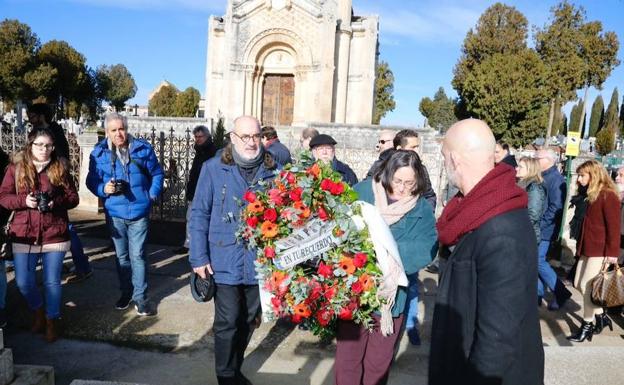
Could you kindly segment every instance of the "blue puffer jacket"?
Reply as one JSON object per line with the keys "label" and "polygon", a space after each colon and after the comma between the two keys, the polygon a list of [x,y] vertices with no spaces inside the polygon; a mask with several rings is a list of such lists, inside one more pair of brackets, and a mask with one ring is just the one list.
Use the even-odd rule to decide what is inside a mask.
{"label": "blue puffer jacket", "polygon": [[554,166],[542,172],[542,176],[544,180],[544,187],[546,191],[546,207],[541,219],[540,226],[540,239],[546,241],[552,241],[558,239],[563,211],[564,202],[566,198],[566,183],[565,179],[559,172],[555,166]]}
{"label": "blue puffer jacket", "polygon": [[162,191],[164,174],[153,149],[150,144],[143,140],[133,138],[129,149],[131,161],[126,166],[117,158],[115,165],[115,179],[129,182],[130,188],[126,193],[117,195],[108,195],[104,193],[104,187],[113,177],[113,168],[111,162],[111,152],[105,139],[96,144],[90,156],[89,171],[86,181],[88,189],[94,194],[104,200],[105,209],[110,216],[129,220],[142,218],[149,215],[152,201],[156,200]]}
{"label": "blue puffer jacket", "polygon": [[220,157],[214,157],[203,164],[192,206],[189,222],[190,246],[189,261],[193,268],[211,264],[214,275],[215,282],[221,284],[236,285],[240,284],[251,285],[257,284],[254,262],[256,258],[256,249],[249,249],[243,242],[237,241],[235,234],[240,224],[240,201],[247,190],[257,190],[261,188],[258,182],[262,181],[267,182],[275,177],[275,169],[268,169],[266,160],[259,168],[250,186],[241,175],[237,165],[224,163]]}

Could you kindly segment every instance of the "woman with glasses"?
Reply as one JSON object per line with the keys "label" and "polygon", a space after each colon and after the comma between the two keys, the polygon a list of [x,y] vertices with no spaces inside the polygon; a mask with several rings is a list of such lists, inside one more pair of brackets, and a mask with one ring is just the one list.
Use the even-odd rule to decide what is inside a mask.
{"label": "woman with glasses", "polygon": [[[353,187],[359,195],[359,199],[375,205],[389,227],[397,244],[402,263],[409,280],[417,280],[419,270],[430,262],[437,251],[437,235],[432,205],[422,196],[425,186],[423,166],[418,157],[413,151],[397,150],[386,162],[373,177],[365,180]],[[407,311],[407,306],[416,311],[418,304],[418,286],[414,284],[415,292],[410,294],[405,287],[399,287],[392,311],[394,333],[384,337],[379,329],[379,317],[375,316],[376,324],[372,332],[350,321],[338,321],[336,360],[335,364],[336,384],[385,384],[395,348],[406,313],[413,317],[412,326],[408,333],[418,333],[416,326],[416,312]]]}
{"label": "woman with glasses", "polygon": [[[61,298],[61,273],[65,254],[70,248],[70,236],[68,232],[68,210],[77,206],[79,201],[78,195],[69,171],[69,166],[66,160],[57,156],[54,146],[53,135],[48,129],[35,129],[29,133],[26,146],[16,157],[8,169],[0,187],[0,205],[14,212],[9,229],[9,236],[12,242],[17,286],[35,315],[31,331],[35,333],[45,332],[45,339],[49,342],[55,341],[59,335],[59,326]],[[38,260],[42,260],[45,297],[45,311],[43,298],[37,287],[36,278],[36,269]]]}
{"label": "woman with glasses", "polygon": [[576,342],[591,341],[594,334],[600,333],[605,326],[613,329],[612,322],[607,315],[604,309],[594,304],[591,299],[592,286],[591,281],[601,270],[604,263],[617,263],[620,250],[620,201],[617,187],[603,166],[595,160],[590,160],[581,164],[577,169],[577,185],[587,187],[587,207],[581,230],[580,238],[577,243],[576,254],[579,258],[576,270],[574,285],[583,295],[583,319],[580,330],[567,339]]}

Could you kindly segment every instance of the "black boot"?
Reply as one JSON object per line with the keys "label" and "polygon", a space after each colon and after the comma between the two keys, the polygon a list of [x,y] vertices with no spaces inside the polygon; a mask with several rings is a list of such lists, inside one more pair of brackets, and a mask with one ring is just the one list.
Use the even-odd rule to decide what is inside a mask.
{"label": "black boot", "polygon": [[601,313],[603,314],[599,314],[595,315],[596,323],[595,325],[593,334],[600,334],[603,329],[604,328],[608,326],[611,331],[613,331],[613,327],[611,319],[608,316],[606,312]]}
{"label": "black boot", "polygon": [[573,294],[568,290],[560,279],[557,279],[556,284],[554,290],[555,297],[555,301],[551,302],[548,307],[549,310],[557,310],[563,307],[565,303]]}
{"label": "black boot", "polygon": [[576,333],[566,338],[569,340],[575,342],[582,342],[586,339],[591,342],[594,331],[594,327],[593,323],[589,322],[583,321],[580,330]]}

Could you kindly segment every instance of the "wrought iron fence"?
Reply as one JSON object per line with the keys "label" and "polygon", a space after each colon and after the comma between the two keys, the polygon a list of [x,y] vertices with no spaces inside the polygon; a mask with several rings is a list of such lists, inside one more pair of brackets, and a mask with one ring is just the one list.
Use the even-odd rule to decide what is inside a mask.
{"label": "wrought iron fence", "polygon": [[195,152],[194,147],[194,140],[191,134],[191,129],[188,127],[183,135],[177,134],[172,126],[167,135],[164,131],[158,131],[153,126],[150,132],[141,133],[136,136],[149,142],[153,147],[165,174],[163,192],[159,200],[158,204],[154,205],[151,214],[152,218],[164,220],[185,220],[188,203],[186,197],[186,187]]}
{"label": "wrought iron fence", "polygon": [[[5,153],[12,155],[22,150],[27,141],[28,126],[20,127],[3,123],[0,132],[0,146]],[[76,188],[79,188],[80,166],[81,159],[80,152],[80,148],[77,141],[76,135],[72,133],[66,133],[66,137],[69,145],[70,167],[70,173],[74,181]]]}

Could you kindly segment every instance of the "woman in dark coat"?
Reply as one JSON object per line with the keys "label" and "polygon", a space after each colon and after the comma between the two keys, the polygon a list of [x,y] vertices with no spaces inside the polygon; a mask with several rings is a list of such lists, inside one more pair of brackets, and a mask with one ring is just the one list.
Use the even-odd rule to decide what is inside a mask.
{"label": "woman in dark coat", "polygon": [[540,240],[540,220],[545,209],[546,199],[546,192],[543,183],[539,162],[534,158],[524,157],[520,159],[516,168],[516,176],[520,187],[524,188],[528,196],[528,207],[529,217],[533,226],[536,236],[536,240]]}
{"label": "woman in dark coat", "polygon": [[[70,249],[70,238],[68,230],[68,210],[77,206],[79,199],[65,159],[57,157],[54,147],[53,134],[47,129],[35,129],[29,134],[27,145],[8,168],[0,189],[0,205],[15,212],[9,228],[9,235],[12,241],[17,286],[34,314],[33,332],[45,332],[45,337],[48,342],[53,342],[58,338],[61,300],[61,275],[64,255]],[[35,276],[37,263],[42,260],[45,294],[45,311],[43,298],[37,287]]]}
{"label": "woman in dark coat", "polygon": [[[587,188],[587,197],[588,205],[582,227],[580,238],[577,244],[576,254],[579,259],[577,267],[574,285],[583,295],[583,321],[578,332],[568,337],[569,340],[576,342],[591,341],[593,334],[599,334],[606,325],[612,330],[612,322],[602,308],[594,304],[591,299],[591,281],[600,271],[604,263],[617,263],[620,251],[620,200],[617,188],[602,164],[594,160],[589,160],[580,165],[577,169],[578,178],[576,183]],[[592,323],[596,319],[596,324]]]}

